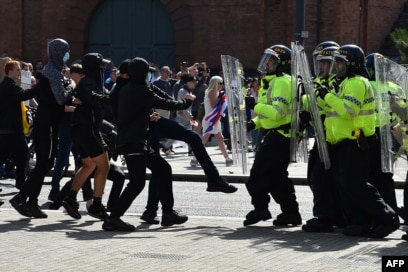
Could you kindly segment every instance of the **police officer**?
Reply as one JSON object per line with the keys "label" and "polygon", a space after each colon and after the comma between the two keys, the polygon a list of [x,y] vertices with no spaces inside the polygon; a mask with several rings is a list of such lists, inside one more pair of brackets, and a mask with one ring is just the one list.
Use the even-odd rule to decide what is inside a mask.
{"label": "police officer", "polygon": [[[333,225],[344,226],[344,220],[343,215],[339,206],[339,196],[334,183],[330,176],[330,170],[326,170],[324,165],[319,156],[317,141],[317,137],[309,155],[307,174],[307,179],[313,194],[313,218],[307,221],[301,228],[307,232],[331,232],[334,230]],[[315,56],[317,63],[316,76],[314,80],[314,86],[328,86],[331,92],[335,93],[335,89],[331,87],[335,76],[330,73],[334,51],[338,50],[340,46],[326,46]],[[316,98],[321,112],[320,111],[323,120],[327,109],[326,103],[319,97]],[[308,99],[303,99],[305,109],[308,109]],[[320,43],[320,46],[327,44],[332,44],[333,42]]]}
{"label": "police officer", "polygon": [[268,209],[268,204],[270,200],[269,193],[280,206],[282,211],[273,222],[274,225],[280,226],[301,224],[301,217],[299,213],[293,182],[288,177],[288,173],[287,169],[290,161],[290,134],[291,112],[291,78],[289,75],[291,64],[291,53],[290,49],[283,45],[273,45],[265,50],[258,67],[258,71],[264,74],[258,94],[258,103],[255,104],[253,97],[246,97],[246,106],[254,110],[257,116],[248,122],[248,131],[261,128],[265,129],[265,134],[257,152],[254,161],[246,187],[251,197],[251,202],[255,209],[247,214],[244,223],[245,227],[263,220],[267,220],[272,217]]}
{"label": "police officer", "polygon": [[316,92],[319,97],[325,101],[330,108],[327,112],[324,124],[326,131],[326,139],[329,144],[329,150],[331,165],[332,177],[339,191],[341,202],[348,224],[343,230],[343,235],[365,236],[375,238],[383,238],[396,230],[399,226],[397,216],[390,206],[386,204],[376,189],[367,182],[370,170],[370,147],[375,141],[375,104],[374,93],[368,80],[357,74],[364,68],[364,51],[356,45],[344,45],[333,53],[335,62],[336,76],[335,82],[338,86],[338,91],[336,95],[332,93],[325,87],[318,88]]}

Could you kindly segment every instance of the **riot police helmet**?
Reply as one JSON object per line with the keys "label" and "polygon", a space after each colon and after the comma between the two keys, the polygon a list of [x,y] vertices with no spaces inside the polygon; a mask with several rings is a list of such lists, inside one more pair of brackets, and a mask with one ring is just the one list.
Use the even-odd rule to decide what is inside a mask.
{"label": "riot police helmet", "polygon": [[[328,77],[330,74],[333,57],[334,52],[338,50],[340,46],[330,46],[321,50],[316,57],[316,60],[318,64],[316,69],[315,70],[317,76],[324,78],[324,77]],[[325,69],[322,65],[322,61],[327,63],[327,67]]]}
{"label": "riot police helmet", "polygon": [[[340,77],[347,76],[354,74],[363,69],[365,69],[365,57],[364,52],[359,46],[352,44],[345,45],[341,45],[337,51],[333,52],[334,64],[336,62],[343,61],[345,65],[344,69],[336,69],[336,76]],[[337,66],[336,64],[332,66]]]}
{"label": "riot police helmet", "polygon": [[336,42],[334,41],[325,41],[320,43],[315,47],[315,48],[312,55],[313,59],[314,70],[316,73],[317,75],[318,64],[317,59],[316,59],[319,53],[324,49],[328,47],[334,46],[339,47],[341,46]]}
{"label": "riot police helmet", "polygon": [[[257,69],[261,74],[280,74],[285,73],[290,74],[291,64],[291,50],[284,45],[273,45],[266,49],[265,50]],[[275,60],[271,66],[268,64],[271,59]]]}

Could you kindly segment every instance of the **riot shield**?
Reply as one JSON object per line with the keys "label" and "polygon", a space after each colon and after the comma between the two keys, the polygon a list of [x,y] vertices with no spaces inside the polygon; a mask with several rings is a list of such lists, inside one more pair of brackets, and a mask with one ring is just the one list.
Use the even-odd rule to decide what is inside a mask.
{"label": "riot shield", "polygon": [[309,101],[311,115],[314,126],[316,140],[320,159],[324,164],[326,169],[330,169],[330,161],[327,144],[325,138],[325,133],[323,128],[323,124],[321,120],[320,111],[318,107],[317,99],[314,91],[313,82],[309,65],[305,51],[302,45],[292,43],[292,66],[294,62],[296,67],[291,69],[298,72],[297,75],[301,78],[303,87]]}
{"label": "riot shield", "polygon": [[298,142],[297,135],[299,124],[298,115],[299,117],[300,103],[300,96],[298,92],[299,81],[298,80],[298,72],[297,59],[296,52],[292,49],[294,48],[294,44],[292,41],[291,46],[292,53],[291,54],[291,98],[292,96],[291,105],[291,110],[292,108],[291,117],[290,143],[290,162],[297,162],[297,156]]}
{"label": "riot shield", "polygon": [[[375,90],[376,103],[378,114],[379,136],[381,144],[381,168],[382,172],[387,172],[394,173],[395,151],[395,142],[403,142],[398,139],[393,139],[391,120],[390,119],[391,107],[390,102],[394,103],[395,113],[401,117],[402,113],[397,110],[398,103],[395,98],[402,94],[397,92],[401,88],[401,84],[404,84],[403,80],[406,74],[406,68],[379,54],[377,54],[374,59],[376,82]],[[407,122],[402,121],[399,125],[405,126]],[[393,98],[390,100],[390,95]]]}
{"label": "riot shield", "polygon": [[233,161],[242,167],[243,174],[247,174],[247,141],[246,120],[246,116],[244,98],[243,94],[241,90],[242,86],[242,77],[243,69],[238,59],[227,55],[221,55],[221,60],[224,78],[225,87],[227,99],[231,141],[232,153],[232,157]]}
{"label": "riot shield", "polygon": [[292,41],[291,46],[292,50],[291,63],[291,108],[291,120],[290,143],[290,161],[293,162],[299,162],[297,161],[308,162],[308,140],[305,135],[299,132],[299,112],[301,108],[301,102],[300,104],[301,96],[301,80],[298,75],[299,75],[299,67],[297,64],[298,57],[295,55],[299,52],[293,52],[294,43]]}

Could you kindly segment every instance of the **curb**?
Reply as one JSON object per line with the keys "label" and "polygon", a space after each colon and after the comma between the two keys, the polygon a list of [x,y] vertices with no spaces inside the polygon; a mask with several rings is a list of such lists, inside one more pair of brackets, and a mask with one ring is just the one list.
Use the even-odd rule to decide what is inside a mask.
{"label": "curb", "polygon": [[[173,181],[186,181],[203,182],[207,182],[207,177],[203,174],[191,174],[173,173]],[[222,175],[220,176],[227,179],[229,183],[245,183],[248,178],[248,175]],[[293,181],[294,185],[309,186],[306,177],[288,177]],[[403,189],[404,187],[405,181],[399,180],[395,180],[394,185],[395,189]],[[65,177],[71,177],[75,174],[73,170],[68,170],[64,176]],[[122,170],[124,170],[126,179],[129,179],[128,172],[126,167],[122,167]],[[151,173],[146,173],[146,179],[150,181]],[[52,176],[53,172],[52,169],[48,174],[48,176]]]}

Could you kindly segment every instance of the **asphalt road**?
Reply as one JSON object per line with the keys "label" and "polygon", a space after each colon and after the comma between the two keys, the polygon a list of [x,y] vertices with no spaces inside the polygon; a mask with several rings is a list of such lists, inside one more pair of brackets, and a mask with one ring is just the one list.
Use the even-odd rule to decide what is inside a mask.
{"label": "asphalt road", "polygon": [[[232,194],[214,193],[210,193],[206,191],[206,182],[201,182],[175,181],[173,187],[175,202],[175,208],[190,216],[208,216],[219,217],[242,218],[253,208],[250,203],[250,199],[244,184],[238,183],[233,185],[238,186],[238,191]],[[295,186],[301,214],[304,221],[312,217],[312,194],[308,186]],[[0,209],[12,209],[8,200],[19,191],[14,186],[14,181],[10,179],[0,180],[0,186],[3,190],[0,194],[0,199],[6,202]],[[128,211],[128,213],[137,214],[141,214],[146,206],[148,189],[148,180],[146,186],[142,193],[137,197]],[[39,198],[39,205],[44,209],[48,209],[49,202],[47,198],[50,190],[50,177],[47,177]],[[269,207],[273,217],[280,213],[280,207],[272,200]],[[110,190],[112,182],[108,181],[106,185],[103,201],[106,204],[108,193]],[[396,190],[398,204],[402,206],[402,196],[403,192],[400,188]],[[85,202],[81,201],[83,196],[79,192],[78,199],[80,201],[80,210],[85,212]],[[68,178],[63,178],[62,184],[68,180]]]}

